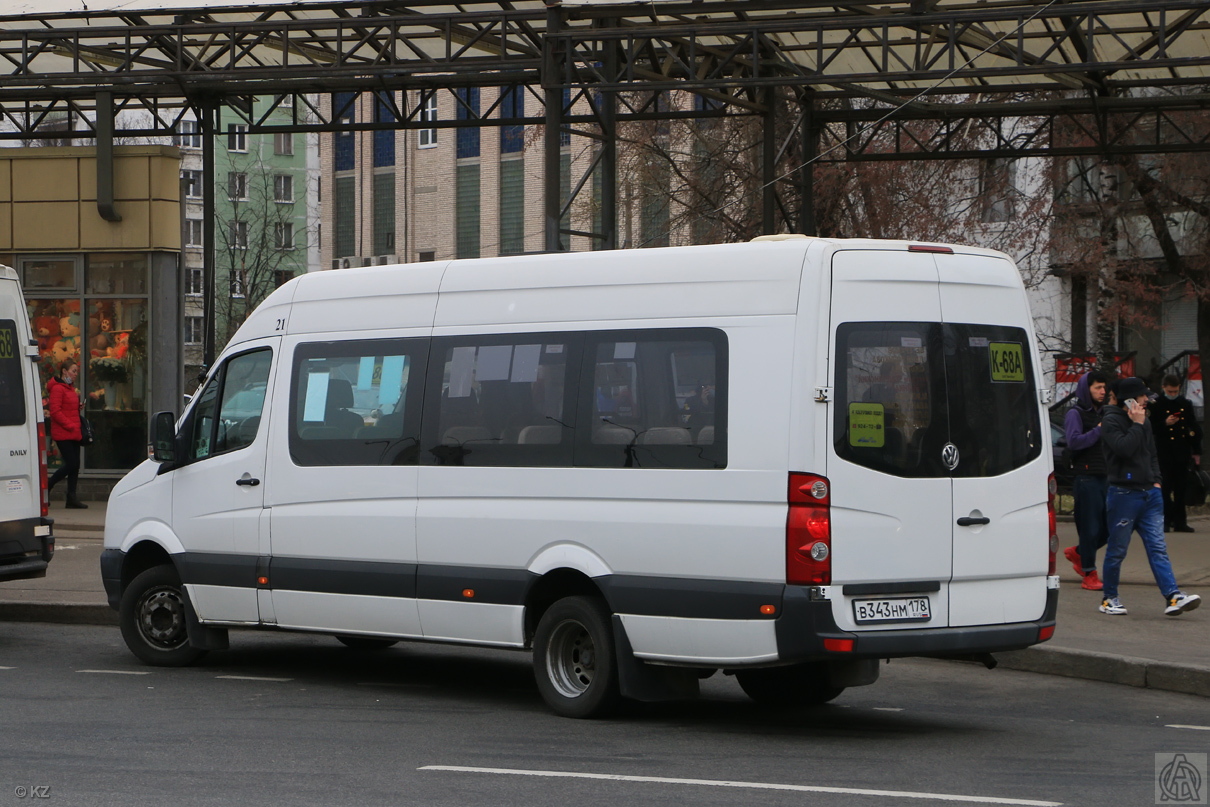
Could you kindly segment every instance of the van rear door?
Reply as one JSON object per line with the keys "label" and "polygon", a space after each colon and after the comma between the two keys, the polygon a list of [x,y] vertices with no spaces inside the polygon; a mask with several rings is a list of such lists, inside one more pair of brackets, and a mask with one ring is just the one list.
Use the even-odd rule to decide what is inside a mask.
{"label": "van rear door", "polygon": [[[18,288],[15,282],[0,279],[0,487],[0,524],[40,516],[41,494],[38,459],[37,424],[42,413],[35,408],[36,399],[31,393],[31,375],[36,373],[36,367],[27,356],[29,336]],[[16,552],[19,548],[15,545],[10,548],[0,547],[0,553]]]}
{"label": "van rear door", "polygon": [[1030,318],[1017,272],[1010,262],[990,256],[914,253],[890,251],[840,251],[833,258],[832,323],[835,397],[826,472],[832,483],[833,611],[839,627],[855,630],[995,624],[1038,619],[1045,605],[1047,521],[1045,473]]}
{"label": "van rear door", "polygon": [[839,628],[850,630],[943,627],[948,624],[948,584],[952,571],[952,487],[939,453],[949,434],[937,269],[932,255],[854,249],[835,253],[832,274],[832,355],[834,395],[826,473],[831,483],[833,612]]}
{"label": "van rear door", "polygon": [[959,459],[952,472],[954,529],[953,570],[950,587],[950,625],[957,626],[1009,623],[1038,619],[1045,605],[1048,552],[1047,472],[1041,448],[1047,440],[1042,430],[1034,349],[1029,328],[1031,318],[1016,268],[1009,261],[990,256],[937,254],[942,314],[952,341],[947,347],[951,438]]}

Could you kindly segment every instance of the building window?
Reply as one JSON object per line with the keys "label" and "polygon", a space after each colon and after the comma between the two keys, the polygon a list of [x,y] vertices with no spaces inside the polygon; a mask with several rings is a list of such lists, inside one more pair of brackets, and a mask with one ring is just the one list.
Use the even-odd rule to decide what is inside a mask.
{"label": "building window", "polygon": [[1016,191],[1015,186],[1015,162],[1009,159],[999,158],[983,160],[980,177],[980,198],[982,209],[982,222],[987,223],[1008,222],[1013,216]]}
{"label": "building window", "polygon": [[[355,133],[347,129],[337,131],[333,139],[334,159],[334,171],[340,171],[352,170],[355,166]],[[356,93],[343,92],[333,94],[333,120],[341,126],[349,126],[356,122],[355,105]]]}
{"label": "building window", "polygon": [[204,270],[199,267],[190,267],[188,271],[187,286],[186,293],[190,295],[200,295],[204,293]]}
{"label": "building window", "polygon": [[499,254],[504,255],[522,254],[525,248],[524,215],[524,159],[509,159],[500,162],[499,223],[500,230],[499,235],[500,245]]}
{"label": "building window", "polygon": [[294,201],[294,179],[293,175],[287,174],[278,174],[274,176],[274,198],[276,202],[289,203]]}
{"label": "building window", "polygon": [[228,199],[234,201],[247,199],[247,174],[240,172],[228,172]]}
{"label": "building window", "polygon": [[247,130],[248,128],[246,124],[229,124],[227,129],[228,151],[233,152],[247,152]]}
{"label": "building window", "polygon": [[[435,92],[421,95],[421,103],[419,113],[419,122],[424,123],[430,123],[438,120],[437,98]],[[418,133],[418,147],[423,148],[431,148],[437,146],[437,129],[421,129]]]}
{"label": "building window", "polygon": [[435,261],[435,251],[420,251],[418,254],[418,262],[430,262]]}
{"label": "building window", "polygon": [[472,163],[456,165],[456,257],[461,258],[480,257],[480,165]]}
{"label": "building window", "polygon": [[274,279],[275,287],[280,287],[294,278],[295,274],[293,270],[274,270]]}
{"label": "building window", "polygon": [[280,250],[292,250],[294,247],[294,231],[292,222],[276,222],[274,225],[274,231],[275,247]]}
{"label": "building window", "polygon": [[[395,165],[395,129],[381,129],[373,131],[373,167],[390,167]],[[376,94],[374,101],[374,123],[396,123],[398,118],[395,110],[394,95],[390,94]]]}
{"label": "building window", "polygon": [[178,146],[182,148],[198,149],[202,148],[202,137],[200,133],[200,125],[198,121],[194,120],[182,120],[179,124],[179,129],[180,133],[176,139]]}
{"label": "building window", "polygon": [[186,247],[204,247],[203,221],[199,219],[186,219],[184,223],[185,227],[185,243]]}
{"label": "building window", "polygon": [[354,255],[356,234],[356,178],[352,176],[334,178],[334,223],[334,248],[333,257],[340,258]]}
{"label": "building window", "polygon": [[202,172],[195,170],[185,170],[181,172],[181,176],[185,191],[185,196],[189,198],[198,198],[202,197]]}
{"label": "building window", "polygon": [[[457,129],[456,137],[456,155],[458,159],[480,157],[480,127],[467,126]],[[479,120],[479,104],[480,92],[478,88],[465,88],[457,90],[456,119],[461,120]]]}
{"label": "building window", "polygon": [[246,294],[246,273],[241,270],[232,270],[230,277],[230,293],[233,298],[243,298]]}
{"label": "building window", "polygon": [[294,154],[294,137],[293,133],[285,132],[287,133],[274,133],[274,154],[288,156]]}
{"label": "building window", "polygon": [[375,255],[394,253],[395,241],[395,173],[380,173],[373,176],[373,193],[372,204],[373,226],[373,251]]}
{"label": "building window", "polygon": [[[524,117],[524,88],[520,86],[502,89],[501,111],[500,116],[505,119],[516,119]],[[524,147],[524,125],[504,125],[500,129],[500,149],[502,153],[514,153],[521,152]]]}
{"label": "building window", "polygon": [[229,248],[234,249],[246,249],[248,246],[248,233],[247,222],[243,221],[230,221],[228,230],[229,236]]}
{"label": "building window", "polygon": [[203,317],[197,316],[186,316],[184,319],[184,344],[193,345],[201,344],[204,340],[204,336]]}

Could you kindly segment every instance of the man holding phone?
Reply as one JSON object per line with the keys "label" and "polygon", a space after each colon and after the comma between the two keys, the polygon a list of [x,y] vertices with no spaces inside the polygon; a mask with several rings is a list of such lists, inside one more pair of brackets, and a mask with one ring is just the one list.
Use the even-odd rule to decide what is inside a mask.
{"label": "man holding phone", "polygon": [[1194,532],[1187,522],[1185,500],[1190,462],[1200,466],[1202,431],[1196,420],[1192,403],[1180,394],[1180,378],[1169,373],[1162,380],[1163,396],[1157,399],[1149,408],[1151,423],[1155,433],[1157,451],[1162,478],[1165,531]]}
{"label": "man holding phone", "polygon": [[1117,405],[1105,406],[1102,422],[1102,435],[1108,474],[1107,514],[1109,535],[1103,570],[1103,599],[1099,611],[1111,615],[1124,615],[1128,613],[1118,597],[1121,565],[1126,556],[1132,534],[1137,530],[1143,543],[1153,575],[1166,601],[1165,613],[1173,617],[1200,606],[1199,595],[1186,595],[1178,588],[1168,555],[1163,533],[1163,499],[1161,489],[1161,476],[1153,430],[1147,422],[1147,408],[1152,396],[1142,379],[1132,377],[1119,380],[1112,388]]}

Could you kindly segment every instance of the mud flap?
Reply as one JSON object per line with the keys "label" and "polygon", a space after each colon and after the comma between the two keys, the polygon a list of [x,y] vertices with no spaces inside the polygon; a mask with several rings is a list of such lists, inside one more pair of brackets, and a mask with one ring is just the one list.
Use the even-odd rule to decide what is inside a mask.
{"label": "mud flap", "polygon": [[182,585],[181,592],[184,600],[186,628],[189,644],[193,648],[203,650],[225,650],[229,648],[229,638],[227,629],[204,626],[199,620],[193,607],[186,588]]}
{"label": "mud flap", "polygon": [[643,702],[696,699],[699,694],[699,676],[694,669],[659,666],[648,664],[635,657],[620,617],[614,613],[612,621],[620,694],[626,698]]}

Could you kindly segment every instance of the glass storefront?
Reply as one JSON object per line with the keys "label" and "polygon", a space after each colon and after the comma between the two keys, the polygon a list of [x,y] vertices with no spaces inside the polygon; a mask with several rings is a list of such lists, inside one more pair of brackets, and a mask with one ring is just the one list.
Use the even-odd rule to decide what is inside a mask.
{"label": "glass storefront", "polygon": [[[149,301],[148,255],[140,253],[63,256],[14,256],[0,256],[0,261],[17,267],[21,274],[31,322],[39,348],[44,407],[46,384],[66,359],[74,359],[82,368],[77,386],[95,434],[94,443],[83,450],[83,470],[127,470],[145,458],[149,382],[148,343]],[[57,465],[59,458],[51,441],[51,466]]]}

